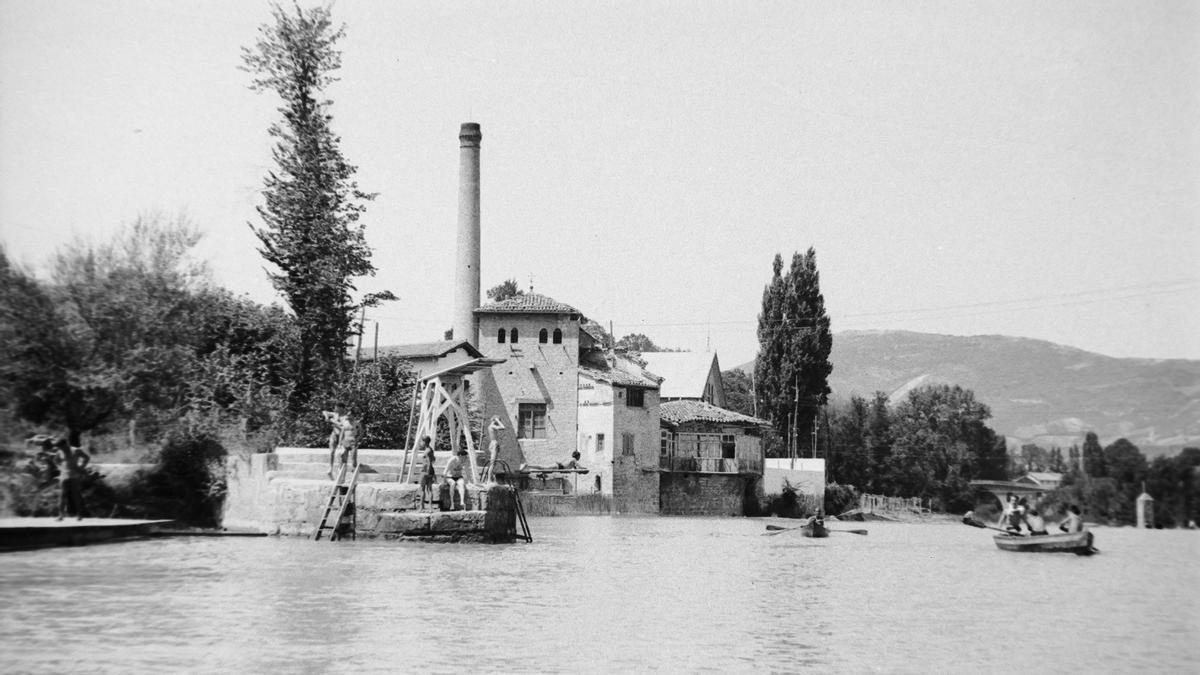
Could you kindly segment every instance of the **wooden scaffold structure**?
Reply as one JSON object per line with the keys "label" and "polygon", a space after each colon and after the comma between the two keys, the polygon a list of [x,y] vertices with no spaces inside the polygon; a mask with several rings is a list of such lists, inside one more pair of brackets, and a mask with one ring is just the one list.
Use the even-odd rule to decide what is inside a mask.
{"label": "wooden scaffold structure", "polygon": [[439,419],[445,418],[448,427],[452,457],[465,445],[469,460],[470,482],[477,483],[481,477],[475,444],[470,427],[470,417],[467,406],[468,375],[505,361],[501,359],[478,358],[423,376],[417,385],[418,407],[415,431],[405,449],[405,482],[412,482],[418,457],[413,450],[424,435],[436,438]]}

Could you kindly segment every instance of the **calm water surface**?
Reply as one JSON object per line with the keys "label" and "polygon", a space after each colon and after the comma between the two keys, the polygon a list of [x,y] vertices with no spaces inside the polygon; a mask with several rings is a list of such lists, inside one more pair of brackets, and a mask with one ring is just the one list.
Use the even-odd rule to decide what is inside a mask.
{"label": "calm water surface", "polygon": [[840,523],[837,527],[870,529],[870,535],[836,534],[822,541],[792,535],[763,536],[763,519],[532,518],[535,543],[500,546],[370,542],[333,544],[294,539],[189,538],[0,554],[0,672],[552,672],[588,671],[933,672],[1200,672],[1200,532],[1098,528],[1098,556],[1016,554],[997,551],[987,532],[955,524]]}

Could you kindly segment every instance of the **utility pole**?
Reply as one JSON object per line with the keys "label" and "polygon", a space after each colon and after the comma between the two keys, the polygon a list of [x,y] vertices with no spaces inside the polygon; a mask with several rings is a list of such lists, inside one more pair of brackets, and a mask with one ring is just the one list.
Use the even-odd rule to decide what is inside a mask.
{"label": "utility pole", "polygon": [[365,320],[365,311],[366,307],[364,303],[361,309],[360,321],[358,325],[356,350],[353,365],[353,371],[356,372],[359,361],[362,348],[362,342]]}

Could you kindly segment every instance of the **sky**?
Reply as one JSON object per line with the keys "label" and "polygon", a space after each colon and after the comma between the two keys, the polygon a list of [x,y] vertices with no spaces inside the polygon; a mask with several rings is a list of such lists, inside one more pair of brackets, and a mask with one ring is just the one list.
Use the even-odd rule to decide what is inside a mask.
{"label": "sky", "polygon": [[[615,334],[643,333],[664,347],[717,351],[726,369],[754,359],[757,316],[774,255],[814,249],[833,330],[894,329],[957,335],[997,334],[1042,339],[1116,357],[1200,358],[1200,6],[1193,2],[624,2],[424,3],[340,0],[333,17],[346,25],[340,81],[330,87],[334,130],[363,190],[379,193],[363,217],[378,273],[357,283],[361,293],[390,289],[401,299],[368,313],[368,341],[377,322],[381,344],[435,340],[451,325],[460,123],[482,124],[482,288],[511,278],[613,327]],[[57,248],[79,237],[100,242],[143,213],[186,214],[206,235],[195,253],[210,263],[217,283],[261,302],[281,301],[270,285],[250,227],[272,159],[267,127],[278,117],[274,95],[250,91],[239,53],[271,17],[267,3],[241,1],[0,0],[0,240],[10,258],[39,271]]]}

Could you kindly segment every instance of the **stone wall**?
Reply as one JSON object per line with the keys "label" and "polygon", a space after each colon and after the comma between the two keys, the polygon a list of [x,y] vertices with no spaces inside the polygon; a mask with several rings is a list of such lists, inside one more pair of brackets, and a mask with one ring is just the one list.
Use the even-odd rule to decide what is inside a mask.
{"label": "stone wall", "polygon": [[744,502],[748,477],[736,474],[714,474],[665,472],[660,475],[660,487],[661,513],[665,515],[716,516],[744,516]]}
{"label": "stone wall", "polygon": [[[360,482],[355,489],[357,536],[369,538],[375,536],[398,537],[417,531],[423,537],[445,535],[456,540],[510,541],[516,520],[511,486],[489,486],[488,491],[475,486],[467,486],[467,511],[450,511],[419,512],[420,488],[416,483],[388,482]],[[224,505],[222,523],[225,528],[256,531],[282,535],[311,536],[324,514],[332,486],[330,479],[278,478],[279,456],[273,453],[254,454],[248,460],[238,457],[227,457],[227,494]],[[445,508],[447,495],[442,484],[436,484],[434,497]]]}
{"label": "stone wall", "polygon": [[[613,388],[615,396],[612,407],[614,422],[613,457],[613,508],[616,513],[660,513],[659,459],[660,449],[659,391],[655,389],[643,389],[643,407],[631,407],[626,404],[628,391],[625,387],[618,386]],[[624,443],[624,434],[633,434],[633,452],[628,455]]]}

